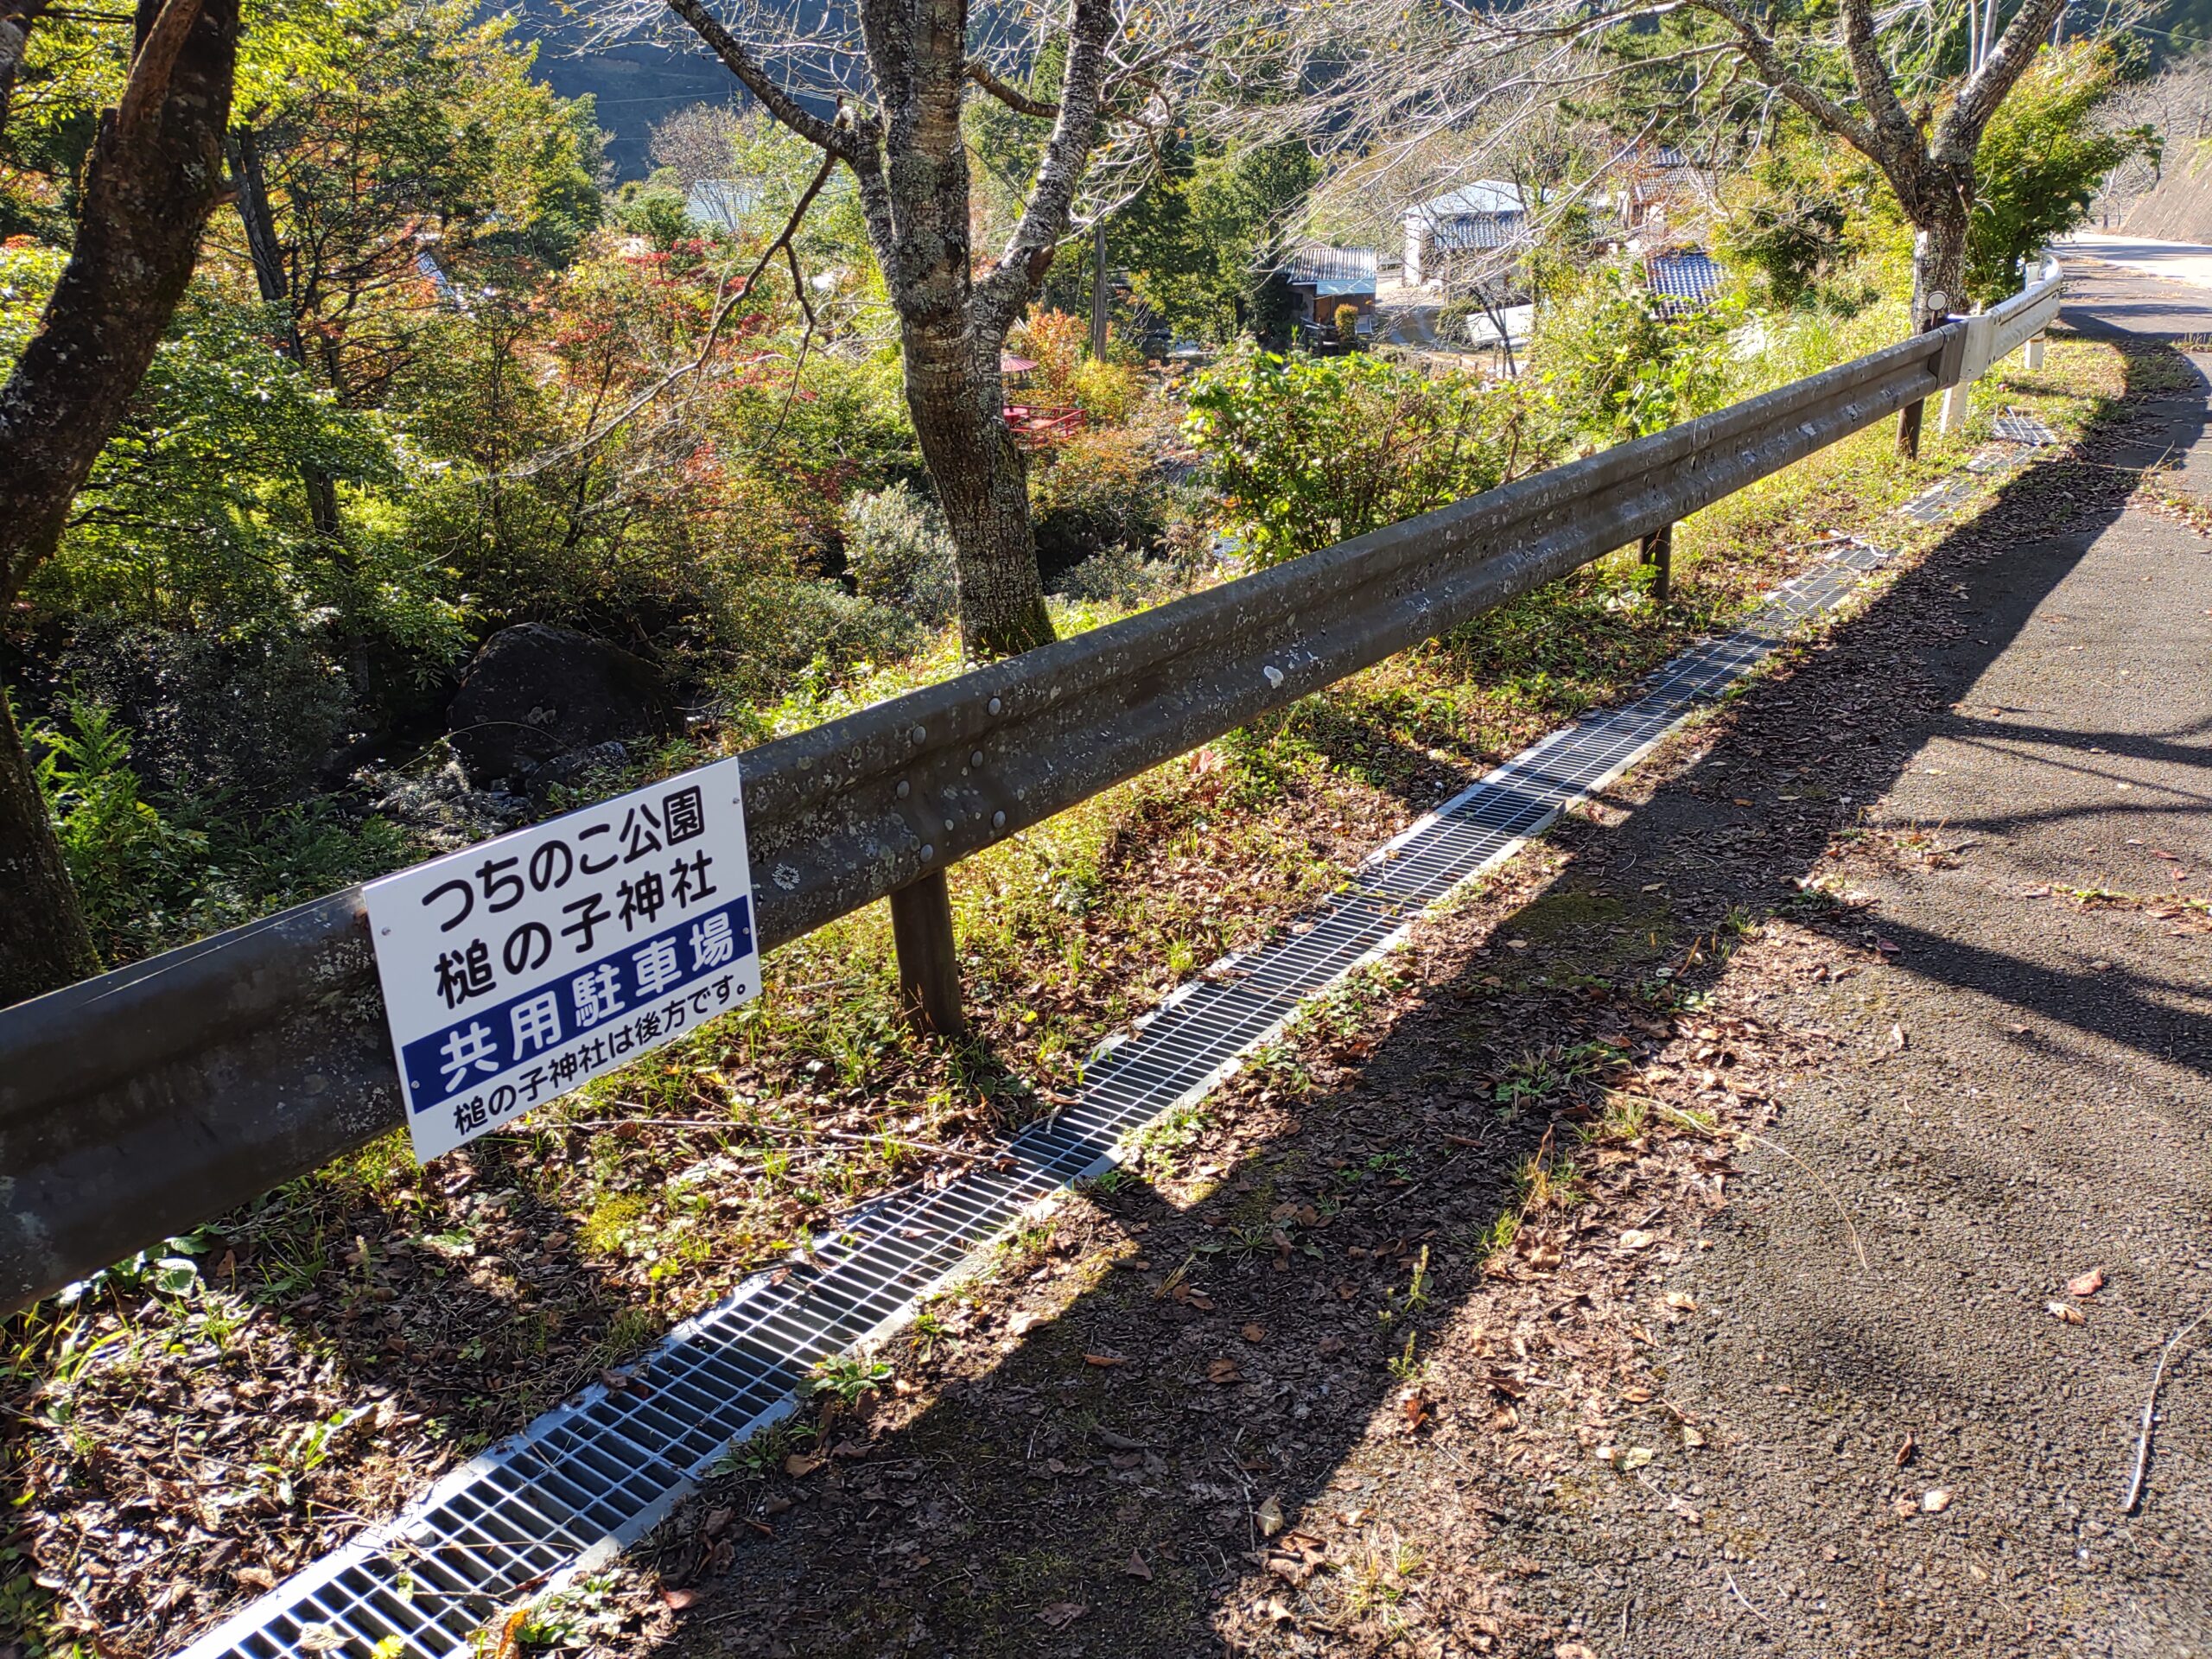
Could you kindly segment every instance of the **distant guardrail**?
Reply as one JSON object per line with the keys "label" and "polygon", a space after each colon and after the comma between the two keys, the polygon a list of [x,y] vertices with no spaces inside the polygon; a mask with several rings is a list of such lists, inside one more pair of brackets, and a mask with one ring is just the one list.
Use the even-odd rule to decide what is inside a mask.
{"label": "distant guardrail", "polygon": [[[950,866],[1148,769],[1629,544],[1961,380],[1978,318],[1943,327],[1700,418],[762,746],[740,760],[759,942],[764,952],[874,901],[892,898],[904,985],[943,1025],[957,1019],[957,983],[942,873]],[[13,1310],[165,1237],[188,1230],[399,1125],[402,1103],[358,887],[0,1011],[0,1310]],[[2044,302],[2046,296],[1987,321],[1990,351]]]}

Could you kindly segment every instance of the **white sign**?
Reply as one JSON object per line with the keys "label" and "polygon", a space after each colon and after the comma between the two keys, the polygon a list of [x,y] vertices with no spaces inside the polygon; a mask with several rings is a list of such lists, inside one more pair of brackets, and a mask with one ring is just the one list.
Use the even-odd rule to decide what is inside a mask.
{"label": "white sign", "polygon": [[756,995],[760,984],[737,760],[731,759],[369,883],[364,892],[416,1157],[425,1162],[674,1039]]}

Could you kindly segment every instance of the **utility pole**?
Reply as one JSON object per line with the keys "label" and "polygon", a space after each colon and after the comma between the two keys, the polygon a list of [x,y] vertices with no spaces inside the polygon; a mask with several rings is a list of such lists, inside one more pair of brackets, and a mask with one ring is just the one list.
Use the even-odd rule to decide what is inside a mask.
{"label": "utility pole", "polygon": [[1106,354],[1108,340],[1109,288],[1106,263],[1106,238],[1103,218],[1094,225],[1094,262],[1090,328],[1090,353],[1094,359],[1103,361]]}

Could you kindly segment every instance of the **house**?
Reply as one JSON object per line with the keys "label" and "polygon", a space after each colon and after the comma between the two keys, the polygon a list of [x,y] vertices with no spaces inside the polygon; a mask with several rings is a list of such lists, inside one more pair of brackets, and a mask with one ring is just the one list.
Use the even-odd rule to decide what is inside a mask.
{"label": "house", "polygon": [[1476,181],[1415,206],[1404,215],[1405,242],[1403,281],[1410,288],[1442,276],[1443,267],[1455,256],[1510,249],[1525,240],[1529,232],[1529,203],[1520,186],[1509,181]]}
{"label": "house", "polygon": [[1363,319],[1372,315],[1376,292],[1377,251],[1369,248],[1339,248],[1307,244],[1289,252],[1277,270],[1301,302],[1301,321],[1319,327],[1334,328],[1337,309],[1349,303]]}
{"label": "house", "polygon": [[702,179],[693,183],[686,195],[685,216],[703,227],[737,235],[742,232],[746,217],[761,206],[765,194],[758,183],[728,179]]}
{"label": "house", "polygon": [[1646,288],[1666,315],[1681,315],[1706,308],[1718,297],[1726,282],[1726,270],[1705,251],[1694,248],[1682,248],[1645,255],[1643,262]]}

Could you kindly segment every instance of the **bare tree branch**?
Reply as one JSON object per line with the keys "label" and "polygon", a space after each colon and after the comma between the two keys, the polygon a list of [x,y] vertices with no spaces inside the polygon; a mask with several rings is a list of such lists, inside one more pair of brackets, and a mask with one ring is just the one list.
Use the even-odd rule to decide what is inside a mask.
{"label": "bare tree branch", "polygon": [[776,119],[794,132],[840,159],[854,162],[862,148],[852,129],[839,127],[811,113],[786,88],[772,78],[753,55],[710,12],[702,0],[665,0],[670,11],[683,19]]}
{"label": "bare tree branch", "polygon": [[1028,96],[1001,79],[980,60],[969,60],[966,72],[968,78],[992,96],[1018,113],[1038,119],[1051,120],[1059,115],[1058,103],[1036,99]]}

